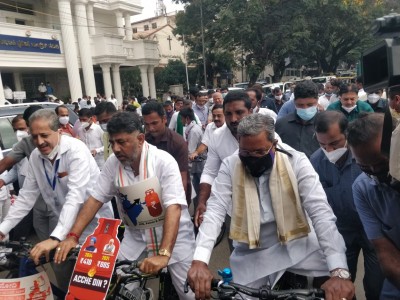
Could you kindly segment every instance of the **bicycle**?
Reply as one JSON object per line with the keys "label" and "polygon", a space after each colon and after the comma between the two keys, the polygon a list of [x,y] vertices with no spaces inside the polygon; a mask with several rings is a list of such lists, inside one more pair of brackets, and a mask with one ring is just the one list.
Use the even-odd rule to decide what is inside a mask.
{"label": "bicycle", "polygon": [[[246,299],[240,294],[243,294],[263,300],[297,300],[295,299],[304,300],[315,300],[322,299],[325,295],[324,290],[320,289],[303,289],[281,290],[274,290],[267,286],[263,286],[259,288],[250,288],[244,285],[238,284],[231,281],[228,282],[220,270],[218,273],[222,276],[222,280],[216,279],[212,279],[211,284],[211,290],[217,293],[217,297],[211,297],[214,299],[228,300],[239,299]],[[187,293],[189,289],[188,283],[186,280],[184,288],[184,292]]]}
{"label": "bicycle", "polygon": [[[0,247],[2,247],[0,250],[0,272],[8,272],[5,277],[7,279],[20,278],[40,273],[35,269],[39,266],[47,263],[46,259],[43,255],[39,260],[39,265],[35,265],[35,263],[29,258],[29,254],[32,247],[33,247],[32,243],[28,242],[25,238],[21,238],[20,241],[12,241],[0,242]],[[53,295],[61,299],[65,298],[66,293],[60,289],[52,283],[50,283]],[[69,260],[74,258],[72,257],[78,253],[79,249],[74,249],[71,253]],[[50,261],[52,261],[54,256],[54,250],[50,254]]]}

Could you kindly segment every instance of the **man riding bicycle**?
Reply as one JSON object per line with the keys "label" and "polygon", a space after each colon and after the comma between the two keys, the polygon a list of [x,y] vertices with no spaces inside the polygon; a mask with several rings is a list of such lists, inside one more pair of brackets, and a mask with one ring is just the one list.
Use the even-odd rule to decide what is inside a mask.
{"label": "man riding bicycle", "polygon": [[279,144],[275,137],[274,122],[271,117],[258,114],[253,114],[242,119],[238,127],[239,151],[225,159],[213,184],[211,196],[207,203],[207,209],[197,237],[197,244],[191,268],[188,273],[188,280],[198,299],[210,299],[210,284],[212,275],[207,266],[210,258],[214,243],[226,214],[231,213],[232,218],[229,236],[233,239],[235,249],[230,258],[230,263],[234,282],[257,288],[264,285],[282,289],[299,288],[307,288],[310,283],[315,287],[322,287],[325,291],[327,300],[338,299],[351,299],[354,295],[354,286],[350,279],[346,259],[344,242],[335,225],[336,218],[329,205],[318,177],[306,156],[285,144]]}

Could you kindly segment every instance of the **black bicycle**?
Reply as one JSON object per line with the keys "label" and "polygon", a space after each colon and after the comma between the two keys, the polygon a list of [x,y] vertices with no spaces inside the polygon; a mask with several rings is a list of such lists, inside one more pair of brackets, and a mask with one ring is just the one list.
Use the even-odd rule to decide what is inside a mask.
{"label": "black bicycle", "polygon": [[[243,294],[254,297],[261,300],[320,300],[324,298],[325,294],[324,290],[320,289],[303,289],[281,290],[273,290],[269,287],[263,286],[257,289],[255,288],[250,288],[244,285],[238,284],[233,282],[225,283],[222,281],[217,279],[213,279],[211,283],[212,299],[230,300],[239,299],[246,299],[241,295]],[[185,284],[185,292],[188,292],[189,286],[187,282]]]}

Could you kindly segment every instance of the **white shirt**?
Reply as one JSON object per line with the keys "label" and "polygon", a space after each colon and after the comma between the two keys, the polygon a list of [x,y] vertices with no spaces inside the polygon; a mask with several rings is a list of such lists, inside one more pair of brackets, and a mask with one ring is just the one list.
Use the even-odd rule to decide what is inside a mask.
{"label": "white shirt", "polygon": [[[52,166],[48,159],[43,157],[37,148],[31,153],[29,161],[29,169],[22,188],[13,206],[11,206],[8,216],[0,226],[0,231],[5,234],[13,228],[27,215],[34,205],[40,193],[44,200],[49,207],[59,218],[58,222],[51,235],[61,240],[64,240],[74,224],[78,213],[82,205],[88,198],[100,172],[94,159],[84,143],[74,138],[64,135],[60,135],[60,148],[56,160]],[[111,205],[106,205],[101,208],[92,221],[86,228],[80,240],[82,243],[85,237],[92,233],[96,227],[98,218],[102,217],[109,218],[113,218]],[[47,179],[46,172],[51,183],[55,179],[55,186],[54,190]],[[57,172],[54,171],[58,160],[59,166]]]}
{"label": "white shirt", "polygon": [[[158,178],[161,186],[162,192],[161,200],[165,209],[171,204],[180,204],[182,209],[177,239],[173,250],[169,264],[184,260],[193,254],[195,244],[194,243],[193,225],[191,221],[187,206],[186,198],[178,165],[175,159],[168,153],[162,150],[154,149],[159,153],[155,153],[155,160],[154,164],[155,174]],[[110,201],[112,197],[117,194],[117,188],[115,185],[116,172],[121,164],[113,153],[107,160],[101,172],[94,190],[93,189],[92,196],[99,201],[106,203]],[[119,253],[119,257],[125,259],[136,260],[146,247],[145,230],[133,229],[126,225],[124,236]],[[126,172],[129,180],[125,185],[130,185],[139,181],[139,176],[135,177],[133,172]],[[131,170],[130,167],[125,167],[126,170]]]}
{"label": "white shirt", "polygon": [[205,129],[201,143],[207,146],[208,146],[212,135],[218,127],[216,126],[214,122],[212,122],[208,124]]}
{"label": "white shirt", "polygon": [[[176,132],[177,130],[176,131],[177,122],[177,118],[179,113],[177,110],[172,116],[170,120],[169,126],[168,127],[172,130]],[[196,114],[194,114],[197,124],[201,124],[200,120]],[[183,132],[185,132],[185,130],[186,126],[183,127]],[[183,137],[186,140],[185,134]]]}
{"label": "white shirt", "polygon": [[321,105],[326,111],[327,107],[331,104],[330,100],[333,96],[333,93],[330,98],[330,99],[327,98],[325,94],[321,96],[318,99],[318,104]]}
{"label": "white shirt", "polygon": [[[311,231],[308,236],[291,241],[285,245],[280,243],[277,236],[277,231],[268,184],[270,171],[265,173],[256,181],[260,198],[260,220],[261,224],[260,235],[260,249],[250,250],[247,244],[234,242],[235,249],[230,258],[230,262],[235,282],[243,284],[247,284],[272,274],[272,281],[276,281],[286,269],[297,274],[308,276],[327,276],[330,270],[337,268],[347,268],[344,242],[335,225],[336,219],[328,202],[318,176],[306,156],[285,144],[280,144],[283,148],[292,154],[290,161],[298,181],[299,193],[302,205],[307,215]],[[207,209],[204,216],[204,220],[200,227],[196,242],[197,247],[193,259],[208,263],[213,249],[214,243],[218,235],[226,214],[231,212],[232,203],[232,184],[235,165],[239,158],[237,152],[224,160],[218,175],[212,187],[211,196],[207,202]]]}
{"label": "white shirt", "polygon": [[80,140],[84,142],[89,149],[90,151],[95,150],[96,150],[97,154],[96,152],[95,160],[97,164],[100,169],[101,170],[104,164],[104,158],[103,151],[104,153],[103,135],[104,133],[100,126],[93,122],[88,130],[85,129],[81,126],[79,126],[78,131],[78,136]]}
{"label": "white shirt", "polygon": [[365,101],[367,100],[367,94],[363,88],[359,90],[358,93],[358,100]]}
{"label": "white shirt", "polygon": [[113,103],[117,110],[118,110],[118,102],[116,98],[110,98],[106,101],[109,102]]}
{"label": "white shirt", "polygon": [[214,181],[218,174],[219,169],[223,160],[227,157],[233,154],[239,147],[238,140],[234,137],[225,123],[224,125],[214,131],[214,133],[211,137],[208,147],[207,161],[204,167],[200,182],[205,183],[212,185]]}
{"label": "white shirt", "polygon": [[277,114],[273,111],[271,109],[265,108],[260,108],[256,106],[253,110],[253,115],[254,113],[258,113],[260,114],[269,116],[274,119],[274,123],[275,123],[277,118]]}

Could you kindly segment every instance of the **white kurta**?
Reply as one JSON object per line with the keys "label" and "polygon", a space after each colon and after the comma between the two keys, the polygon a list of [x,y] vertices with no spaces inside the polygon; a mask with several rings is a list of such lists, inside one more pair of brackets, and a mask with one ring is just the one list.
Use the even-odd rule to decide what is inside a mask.
{"label": "white kurta", "polygon": [[100,169],[101,170],[104,164],[104,151],[103,136],[104,132],[98,124],[92,123],[92,124],[88,130],[84,129],[80,125],[78,131],[78,136],[80,140],[84,142],[89,149],[90,151],[95,150],[96,150],[95,160],[97,164]]}
{"label": "white kurta", "polygon": [[[59,216],[58,224],[50,235],[63,240],[70,231],[74,223],[78,213],[83,204],[88,198],[100,172],[94,159],[85,144],[77,139],[64,135],[60,135],[60,147],[57,158],[53,165],[48,159],[43,157],[37,148],[32,153],[29,160],[29,166],[28,173],[25,179],[23,188],[21,189],[17,198],[8,215],[0,227],[1,233],[7,233],[19,223],[25,215],[27,215],[34,205],[40,193],[44,200],[51,210]],[[93,220],[85,230],[80,240],[81,241],[94,230],[97,225],[97,219],[101,217],[112,218],[113,214],[111,204],[107,204],[101,208]],[[58,160],[59,164],[57,172],[55,169]],[[46,172],[50,180],[48,182]]]}
{"label": "white kurta", "polygon": [[[289,158],[298,182],[299,193],[302,205],[307,214],[309,223],[312,231],[307,237],[296,239],[284,245],[279,242],[277,235],[277,228],[268,186],[270,171],[266,173],[256,180],[260,201],[260,208],[261,232],[260,240],[261,248],[250,250],[247,244],[234,242],[235,249],[230,258],[230,262],[235,282],[243,284],[247,284],[271,275],[273,283],[286,270],[305,276],[327,276],[330,270],[337,268],[347,268],[344,242],[335,225],[336,219],[328,202],[318,176],[311,164],[305,155],[284,144],[282,146],[294,156]],[[214,244],[226,215],[231,213],[232,201],[232,184],[235,165],[239,158],[236,153],[224,160],[212,188],[211,196],[207,203],[207,209],[197,237],[194,258],[208,264]]]}
{"label": "white kurta", "polygon": [[[187,206],[186,198],[182,183],[178,165],[174,158],[168,153],[162,150],[154,149],[155,153],[154,168],[155,174],[158,178],[162,189],[161,201],[165,210],[169,205],[176,204],[182,205],[181,215],[178,234],[169,264],[182,261],[193,255],[194,247],[194,241],[193,224],[191,221]],[[106,203],[117,194],[117,188],[114,183],[118,168],[121,164],[113,153],[107,160],[102,170],[92,194],[93,197],[99,201]],[[131,260],[136,260],[146,247],[146,240],[145,230],[134,229],[126,226],[124,236],[119,253],[120,257]],[[124,166],[129,182],[125,182],[125,186],[131,185],[139,181],[139,176],[135,177],[130,167]]]}

